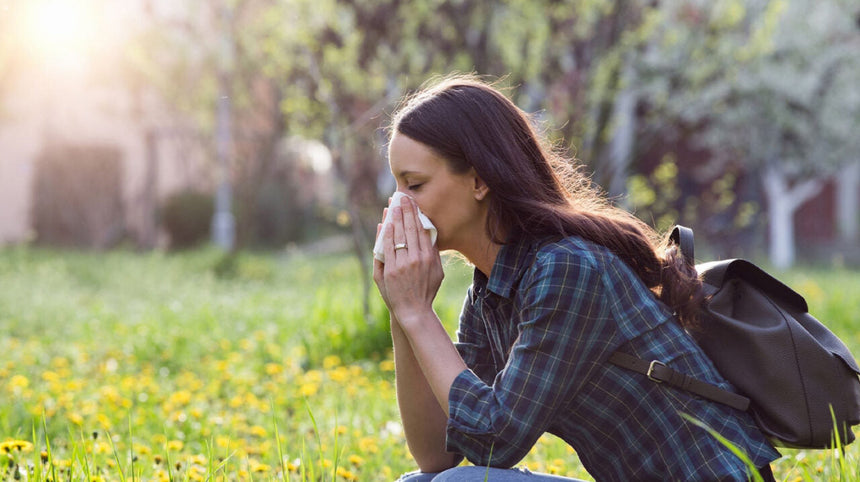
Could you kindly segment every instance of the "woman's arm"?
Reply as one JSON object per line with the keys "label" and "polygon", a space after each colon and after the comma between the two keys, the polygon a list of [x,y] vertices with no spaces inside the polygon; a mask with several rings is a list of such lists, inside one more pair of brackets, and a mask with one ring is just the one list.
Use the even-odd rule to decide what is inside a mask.
{"label": "woman's arm", "polygon": [[[453,353],[449,351],[447,357],[464,368],[466,367],[432,309],[432,303],[443,276],[438,252],[432,245],[426,232],[419,230],[420,223],[410,201],[406,199],[404,211],[397,207],[392,214],[394,223],[383,235],[386,263],[374,262],[374,278],[382,296],[391,313],[391,326],[394,349],[396,385],[399,409],[409,448],[420,469],[425,472],[436,472],[455,466],[461,456],[446,452],[447,394],[451,384],[433,376],[437,371],[426,372],[434,365],[426,360],[428,351],[425,342],[439,343],[429,339],[413,344],[398,320],[398,313],[406,314],[411,321],[416,313],[430,314]],[[408,248],[397,252],[393,249],[395,225],[401,242],[405,241]],[[416,358],[416,350],[423,355]]]}
{"label": "woman's arm", "polygon": [[420,469],[425,472],[436,472],[455,466],[460,457],[445,451],[447,412],[442,409],[424,375],[418,362],[408,339],[396,319],[392,317],[391,326],[394,350],[396,386],[398,404],[408,446]]}

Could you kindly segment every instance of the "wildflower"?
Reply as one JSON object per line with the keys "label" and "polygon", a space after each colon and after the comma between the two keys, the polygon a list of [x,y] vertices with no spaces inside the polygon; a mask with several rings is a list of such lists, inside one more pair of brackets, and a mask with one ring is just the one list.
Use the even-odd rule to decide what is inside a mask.
{"label": "wildflower", "polygon": [[337,475],[345,479],[345,480],[352,481],[357,480],[357,476],[352,472],[342,467],[338,467],[337,472],[336,470]]}
{"label": "wildflower", "polygon": [[204,456],[200,454],[199,454],[191,456],[188,460],[190,464],[195,464],[200,466],[204,466],[208,464],[208,459]]}
{"label": "wildflower", "polygon": [[334,368],[342,364],[341,359],[336,355],[328,355],[323,360],[323,367],[327,370]]}
{"label": "wildflower", "polygon": [[163,457],[161,455],[157,454],[153,457],[154,462],[156,465],[160,465],[163,461]]}
{"label": "wildflower", "polygon": [[141,455],[147,455],[151,454],[152,451],[150,447],[145,445],[135,444],[133,448],[134,448],[135,451]]}
{"label": "wildflower", "polygon": [[376,439],[372,437],[364,437],[359,440],[359,450],[365,453],[378,453],[379,449]]}
{"label": "wildflower", "polygon": [[395,367],[393,360],[383,360],[379,365],[380,370],[387,372],[394,371]]}
{"label": "wildflower", "polygon": [[345,367],[341,366],[334,369],[328,371],[328,375],[331,380],[338,383],[344,383],[350,380],[350,375],[349,370]]}
{"label": "wildflower", "polygon": [[45,381],[50,382],[54,382],[59,381],[60,377],[56,372],[50,371],[46,371],[42,373],[42,379]]}
{"label": "wildflower", "polygon": [[197,481],[201,481],[205,480],[205,471],[202,467],[196,466],[191,466],[187,473],[187,477],[191,480]]}
{"label": "wildflower", "polygon": [[22,375],[15,375],[10,379],[9,384],[10,388],[14,390],[16,389],[20,390],[29,386],[29,379]]}
{"label": "wildflower", "polygon": [[272,376],[281,374],[283,371],[283,366],[279,364],[275,363],[267,363],[265,366],[265,371],[267,375]]}
{"label": "wildflower", "polygon": [[286,466],[288,471],[293,473],[297,472],[301,465],[301,461],[298,457],[291,462],[287,462]]}
{"label": "wildflower", "polygon": [[348,461],[355,467],[359,467],[364,463],[364,459],[362,457],[353,454],[348,457]]}
{"label": "wildflower", "polygon": [[301,385],[299,392],[301,396],[306,397],[312,396],[316,394],[319,388],[319,385],[315,383],[306,383]]}
{"label": "wildflower", "polygon": [[168,451],[177,451],[177,452],[182,450],[184,446],[183,442],[179,440],[172,440],[167,442],[166,446]]}
{"label": "wildflower", "polygon": [[266,464],[261,463],[254,461],[252,461],[250,465],[251,472],[258,473],[265,473],[269,472],[270,468],[270,466]]}
{"label": "wildflower", "polygon": [[250,427],[250,434],[259,437],[264,438],[267,436],[267,432],[265,428],[261,426],[257,425]]}
{"label": "wildflower", "polygon": [[19,440],[7,440],[7,441],[0,443],[0,452],[8,454],[14,451],[21,452],[30,452],[33,448],[33,444],[27,441]]}

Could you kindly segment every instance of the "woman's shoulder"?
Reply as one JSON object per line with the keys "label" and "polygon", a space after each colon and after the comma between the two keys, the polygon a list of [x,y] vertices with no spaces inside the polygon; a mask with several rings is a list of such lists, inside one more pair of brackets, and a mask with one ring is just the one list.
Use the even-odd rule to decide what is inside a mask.
{"label": "woman's shoulder", "polygon": [[529,270],[531,275],[539,277],[555,273],[576,271],[580,277],[590,277],[594,280],[602,283],[615,285],[622,284],[637,283],[639,279],[626,263],[608,248],[580,237],[574,235],[563,237],[546,238],[537,243],[534,261]]}
{"label": "woman's shoulder", "polygon": [[572,263],[581,264],[585,268],[597,268],[616,256],[607,248],[574,235],[563,237],[559,236],[542,239],[537,243],[535,259],[541,264],[562,263]]}

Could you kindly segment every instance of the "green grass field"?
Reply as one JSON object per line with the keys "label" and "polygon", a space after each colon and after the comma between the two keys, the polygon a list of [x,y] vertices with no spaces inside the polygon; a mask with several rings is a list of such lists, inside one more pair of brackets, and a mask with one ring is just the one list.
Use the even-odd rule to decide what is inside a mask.
{"label": "green grass field", "polygon": [[[386,310],[373,290],[369,320],[363,316],[359,264],[352,256],[307,257],[300,254],[244,254],[227,259],[214,250],[201,250],[179,254],[75,253],[15,248],[0,251],[0,480],[391,480],[414,467],[407,451],[396,408]],[[780,275],[808,298],[813,312],[860,353],[860,272],[809,270]],[[850,446],[844,457],[829,451],[788,451],[774,466],[780,480],[860,480],[859,443]],[[522,463],[532,469],[589,479],[572,450],[546,435]],[[449,259],[436,309],[452,333],[472,272],[458,261]]]}

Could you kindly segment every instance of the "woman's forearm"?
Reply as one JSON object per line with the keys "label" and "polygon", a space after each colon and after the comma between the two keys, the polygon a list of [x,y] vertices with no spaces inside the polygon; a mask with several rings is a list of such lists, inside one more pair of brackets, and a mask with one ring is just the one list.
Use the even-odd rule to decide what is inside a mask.
{"label": "woman's forearm", "polygon": [[452,467],[457,459],[455,455],[445,451],[445,445],[447,414],[440,406],[414,354],[410,342],[397,321],[392,319],[391,327],[394,350],[397,399],[408,446],[420,469],[425,472],[436,472]]}

